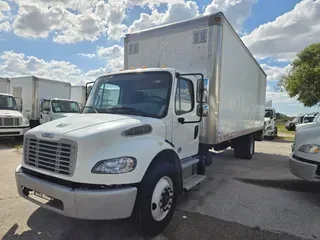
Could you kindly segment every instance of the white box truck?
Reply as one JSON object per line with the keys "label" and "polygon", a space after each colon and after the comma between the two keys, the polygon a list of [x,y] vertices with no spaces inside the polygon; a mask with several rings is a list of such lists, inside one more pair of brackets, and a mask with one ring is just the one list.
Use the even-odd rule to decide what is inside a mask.
{"label": "white box truck", "polygon": [[0,93],[8,93],[6,94],[10,93],[10,80],[7,78],[1,78],[0,76]]}
{"label": "white box truck", "polygon": [[12,95],[5,93],[0,93],[0,137],[13,137],[22,138],[26,132],[30,129],[29,122],[29,120],[23,116],[21,112],[21,108],[18,104],[16,100]]}
{"label": "white box truck", "polygon": [[278,129],[276,125],[276,121],[279,117],[279,116],[278,112],[277,114],[275,108],[270,107],[266,107],[265,109],[265,113],[264,122],[265,123],[264,130],[264,137],[268,137],[272,140],[274,140],[278,135]]}
{"label": "white box truck", "polygon": [[[251,159],[254,152],[254,138],[263,133],[266,84],[266,75],[221,12],[208,16],[125,36],[125,67],[146,65],[154,68],[141,68],[110,73],[97,79],[91,91],[82,115],[61,119],[55,121],[28,131],[25,138],[22,164],[16,169],[16,180],[19,193],[24,198],[59,214],[82,219],[116,219],[132,217],[137,227],[146,235],[153,236],[158,234],[169,224],[175,209],[178,196],[198,185],[205,179],[206,167],[212,163],[212,148],[220,150],[232,146],[237,157]],[[171,68],[160,68],[163,63]]]}
{"label": "white box truck", "polygon": [[71,86],[71,99],[78,102],[81,106],[81,109],[84,105],[86,100],[86,88],[85,86],[77,85],[79,86],[74,85],[76,86]]}
{"label": "white box truck", "polygon": [[30,126],[33,127],[46,122],[75,114],[79,114],[80,110],[79,104],[75,101],[70,100],[71,94],[71,85],[69,82],[45,79],[32,76],[12,78],[10,80],[10,91],[14,97],[21,98],[23,99],[23,113],[30,121]]}

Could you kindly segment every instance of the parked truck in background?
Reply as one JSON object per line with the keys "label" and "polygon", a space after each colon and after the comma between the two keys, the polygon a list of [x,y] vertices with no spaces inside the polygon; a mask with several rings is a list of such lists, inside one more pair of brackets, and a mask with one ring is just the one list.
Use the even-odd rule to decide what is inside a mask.
{"label": "parked truck in background", "polygon": [[22,113],[29,119],[31,128],[40,124],[66,116],[70,113],[80,113],[80,108],[77,102],[70,100],[71,96],[71,84],[68,82],[40,78],[32,76],[26,77],[10,78],[10,91],[14,97],[22,98],[23,100]]}
{"label": "parked truck in background", "polygon": [[84,86],[79,85],[77,86],[71,86],[71,99],[78,102],[80,105],[81,109],[82,109],[85,103],[86,99],[86,87]]}
{"label": "parked truck in background", "polygon": [[294,143],[292,146],[292,153],[290,156],[290,169],[293,174],[298,177],[305,180],[310,181],[320,181],[320,114],[318,114],[312,123],[298,125],[296,130]]}
{"label": "parked truck in background", "polygon": [[22,115],[21,110],[18,105],[15,98],[12,95],[4,93],[0,93],[0,137],[19,137],[17,138],[23,137],[26,132],[30,129],[29,122],[29,120]]}
{"label": "parked truck in background", "polygon": [[0,93],[4,93],[9,94],[10,92],[10,80],[7,78],[0,78]]}
{"label": "parked truck in background", "polygon": [[279,114],[277,114],[275,109],[271,107],[267,107],[266,106],[265,111],[264,124],[265,122],[264,131],[264,136],[266,137],[270,137],[272,140],[278,136],[278,129],[276,126],[276,121],[279,116]]}
{"label": "parked truck in background", "polygon": [[[264,130],[264,109],[266,90],[266,75],[222,13],[218,13],[125,36],[125,68],[144,66],[148,67],[110,73],[97,79],[91,91],[82,115],[60,119],[28,131],[25,138],[22,164],[16,169],[16,180],[19,194],[30,201],[59,214],[82,219],[118,219],[131,217],[138,228],[146,235],[153,236],[158,234],[169,224],[175,209],[178,196],[196,186],[205,179],[206,167],[211,165],[212,159],[211,149],[221,150],[232,146],[236,157],[251,159],[255,150],[255,138],[260,136]],[[171,68],[157,67],[165,64]]]}

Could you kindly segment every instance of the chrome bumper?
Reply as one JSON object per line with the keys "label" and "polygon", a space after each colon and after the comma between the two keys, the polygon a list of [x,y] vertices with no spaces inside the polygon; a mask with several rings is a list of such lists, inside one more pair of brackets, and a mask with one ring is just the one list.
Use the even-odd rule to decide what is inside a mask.
{"label": "chrome bumper", "polygon": [[[15,174],[18,191],[20,196],[42,207],[57,213],[70,217],[82,219],[99,220],[104,220],[121,219],[130,217],[133,209],[137,193],[137,188],[133,187],[126,187],[114,189],[100,190],[96,190],[74,189],[48,182],[26,174],[22,172],[20,167],[18,167]],[[23,187],[50,197],[61,203],[58,207],[53,204],[43,202],[27,194],[23,191]]]}
{"label": "chrome bumper", "polygon": [[290,155],[289,163],[291,172],[296,176],[302,179],[309,181],[314,181],[316,180],[315,176],[317,175],[315,174],[318,166],[315,164],[306,163],[295,159]]}

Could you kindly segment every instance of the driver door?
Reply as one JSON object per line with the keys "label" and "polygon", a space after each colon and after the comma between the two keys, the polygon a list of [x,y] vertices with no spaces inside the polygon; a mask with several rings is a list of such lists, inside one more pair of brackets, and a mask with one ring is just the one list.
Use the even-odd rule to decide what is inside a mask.
{"label": "driver door", "polygon": [[199,123],[181,123],[181,120],[184,119],[184,121],[195,121],[199,120],[199,116],[197,116],[196,109],[196,91],[195,89],[196,83],[186,78],[179,78],[177,81],[175,96],[174,112],[173,123],[173,143],[176,150],[179,155],[180,159],[184,158],[189,157],[198,153],[199,137],[199,132],[200,130]]}

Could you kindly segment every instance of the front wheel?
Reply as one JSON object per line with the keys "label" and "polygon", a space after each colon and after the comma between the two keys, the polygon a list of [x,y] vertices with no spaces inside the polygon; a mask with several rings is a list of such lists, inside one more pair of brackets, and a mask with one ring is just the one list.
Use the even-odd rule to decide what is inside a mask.
{"label": "front wheel", "polygon": [[163,161],[161,164],[157,163],[152,165],[140,185],[135,207],[133,214],[133,222],[144,235],[152,237],[161,233],[167,226],[171,220],[176,206],[176,202],[177,194],[175,190],[175,173],[174,166]]}

